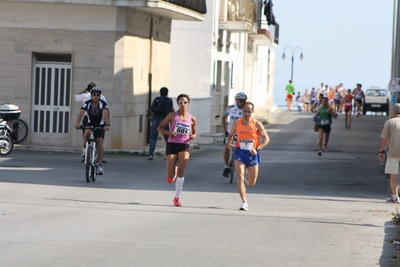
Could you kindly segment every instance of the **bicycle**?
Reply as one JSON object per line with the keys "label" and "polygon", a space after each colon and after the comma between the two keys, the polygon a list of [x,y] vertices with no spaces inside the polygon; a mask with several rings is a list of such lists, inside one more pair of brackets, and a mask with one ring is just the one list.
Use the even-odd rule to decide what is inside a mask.
{"label": "bicycle", "polygon": [[7,133],[9,136],[13,141],[13,143],[17,144],[20,143],[25,140],[28,134],[28,127],[27,125],[23,120],[19,119],[5,120],[7,119],[0,119],[0,125],[3,126],[7,126]]}
{"label": "bicycle", "polygon": [[94,182],[96,181],[98,164],[97,143],[94,137],[94,133],[95,131],[103,128],[103,126],[98,126],[96,127],[92,126],[81,126],[80,129],[90,129],[90,137],[89,139],[86,143],[85,164],[86,182],[89,183],[92,181]]}

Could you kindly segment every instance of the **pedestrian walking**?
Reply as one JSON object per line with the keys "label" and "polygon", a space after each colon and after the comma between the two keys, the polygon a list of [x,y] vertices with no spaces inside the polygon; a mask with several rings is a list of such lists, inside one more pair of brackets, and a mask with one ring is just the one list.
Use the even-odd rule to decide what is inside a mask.
{"label": "pedestrian walking", "polygon": [[400,160],[400,103],[395,103],[392,110],[393,114],[393,117],[385,122],[381,134],[381,139],[378,156],[379,160],[383,162],[385,157],[385,148],[388,147],[385,168],[385,173],[390,175],[391,197],[386,201],[394,203],[399,203],[398,190],[398,182],[397,182]]}
{"label": "pedestrian walking", "polygon": [[[159,91],[161,96],[156,97],[153,101],[151,107],[152,116],[151,125],[151,139],[150,143],[149,150],[148,160],[153,160],[156,144],[158,137],[158,131],[157,129],[160,124],[170,112],[174,112],[173,104],[172,99],[168,97],[168,91],[169,91],[167,87],[162,87]],[[166,145],[168,140],[168,135],[163,135]],[[169,124],[165,125],[166,130],[169,130]]]}
{"label": "pedestrian walking", "polygon": [[288,112],[292,110],[292,102],[295,89],[294,84],[293,86],[292,80],[289,80],[289,82],[285,89],[287,92],[286,99]]}
{"label": "pedestrian walking", "polygon": [[[254,186],[257,180],[260,160],[260,150],[268,144],[270,140],[268,135],[262,123],[260,122],[252,116],[254,112],[254,105],[250,102],[246,102],[243,108],[243,117],[235,122],[232,126],[232,128],[228,136],[229,150],[234,145],[236,146],[235,153],[235,170],[237,174],[237,186],[239,194],[242,200],[242,203],[239,209],[242,210],[248,210],[249,208],[246,196],[246,186],[244,180],[245,170],[247,167],[248,177],[247,186]],[[232,139],[235,134],[237,135],[237,140],[236,144],[232,144]]]}
{"label": "pedestrian walking", "polygon": [[[177,98],[177,103],[179,107],[178,111],[168,114],[162,122],[158,126],[157,130],[161,133],[169,136],[167,145],[166,154],[167,183],[170,184],[176,180],[175,185],[175,196],[172,203],[176,206],[181,206],[180,197],[185,178],[184,175],[190,155],[189,150],[189,143],[196,138],[196,118],[188,112],[188,107],[190,103],[190,97],[186,94],[180,94]],[[171,124],[169,130],[165,128],[167,124]]]}

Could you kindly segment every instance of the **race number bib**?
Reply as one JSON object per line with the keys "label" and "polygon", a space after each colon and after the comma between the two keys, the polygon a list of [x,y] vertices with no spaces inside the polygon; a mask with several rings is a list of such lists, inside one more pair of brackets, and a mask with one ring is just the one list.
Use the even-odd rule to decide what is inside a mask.
{"label": "race number bib", "polygon": [[245,150],[252,150],[253,148],[254,141],[252,140],[240,140],[240,149]]}
{"label": "race number bib", "polygon": [[178,133],[176,134],[185,135],[189,135],[191,130],[191,126],[187,124],[180,123],[178,122],[175,127],[174,132]]}
{"label": "race number bib", "polygon": [[352,105],[352,102],[345,102],[345,105],[350,106]]}
{"label": "race number bib", "polygon": [[322,125],[326,125],[329,124],[329,120],[325,119],[326,120],[321,120],[320,124]]}

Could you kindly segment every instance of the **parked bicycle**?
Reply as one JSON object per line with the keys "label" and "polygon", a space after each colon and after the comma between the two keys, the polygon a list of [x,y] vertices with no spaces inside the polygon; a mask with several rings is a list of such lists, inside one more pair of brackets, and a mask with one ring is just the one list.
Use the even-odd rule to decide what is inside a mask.
{"label": "parked bicycle", "polygon": [[92,181],[96,181],[97,174],[97,170],[99,166],[98,163],[97,144],[95,139],[94,136],[94,132],[99,129],[103,129],[103,126],[96,126],[98,127],[90,126],[81,126],[80,129],[90,129],[90,135],[89,139],[86,143],[85,164],[86,182],[89,183]]}

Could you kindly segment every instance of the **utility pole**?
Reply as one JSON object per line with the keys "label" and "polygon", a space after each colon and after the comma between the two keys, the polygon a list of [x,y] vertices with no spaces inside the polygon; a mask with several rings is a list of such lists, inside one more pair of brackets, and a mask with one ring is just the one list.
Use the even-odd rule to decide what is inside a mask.
{"label": "utility pole", "polygon": [[[393,0],[393,20],[392,43],[392,55],[391,78],[400,78],[400,36],[398,32],[400,28],[400,22],[399,18],[400,14],[400,0]],[[396,93],[391,93],[391,104],[392,104],[396,103],[396,99],[400,94],[400,92],[394,92]],[[390,105],[389,112],[391,115],[392,106],[393,105]]]}

